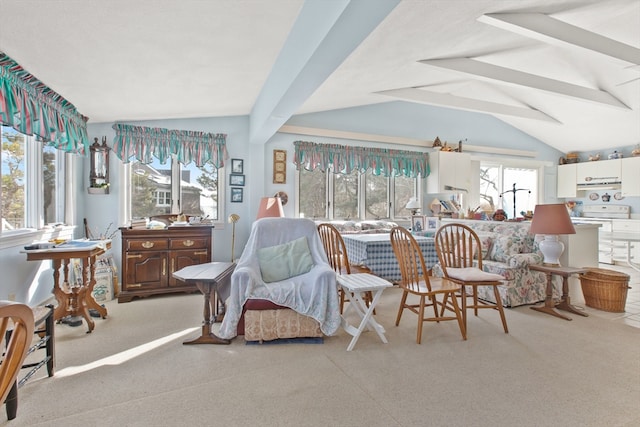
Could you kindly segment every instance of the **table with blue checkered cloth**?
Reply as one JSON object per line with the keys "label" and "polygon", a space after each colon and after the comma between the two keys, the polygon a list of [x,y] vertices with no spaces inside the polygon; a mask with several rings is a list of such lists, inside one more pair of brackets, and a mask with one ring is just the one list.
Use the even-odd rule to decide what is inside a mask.
{"label": "table with blue checkered cloth", "polygon": [[[389,232],[384,234],[347,234],[342,236],[345,243],[350,264],[363,265],[367,267],[376,275],[385,279],[396,283],[400,281],[401,275],[399,266],[391,245],[390,236]],[[422,251],[425,262],[427,268],[431,268],[438,262],[437,255],[433,238],[418,236],[414,236]]]}

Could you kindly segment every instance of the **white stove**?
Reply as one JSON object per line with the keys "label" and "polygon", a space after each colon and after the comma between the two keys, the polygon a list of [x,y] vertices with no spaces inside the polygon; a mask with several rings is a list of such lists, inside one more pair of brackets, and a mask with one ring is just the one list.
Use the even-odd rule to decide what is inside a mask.
{"label": "white stove", "polygon": [[597,218],[598,219],[602,218],[607,219],[630,219],[630,206],[624,205],[597,204],[595,205],[585,205],[583,208],[582,217],[577,219]]}

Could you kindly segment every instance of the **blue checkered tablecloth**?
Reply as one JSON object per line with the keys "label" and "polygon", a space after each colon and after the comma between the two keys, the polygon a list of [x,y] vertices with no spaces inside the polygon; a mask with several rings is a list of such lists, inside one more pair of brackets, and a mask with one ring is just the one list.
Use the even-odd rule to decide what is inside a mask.
{"label": "blue checkered tablecloth", "polygon": [[[367,267],[376,275],[392,282],[396,282],[400,281],[401,277],[399,266],[391,245],[390,236],[387,232],[386,234],[355,234],[351,235],[347,234],[342,236],[345,243],[350,264],[363,265]],[[433,238],[418,236],[414,236],[422,251],[425,262],[427,268],[430,268],[438,262],[437,255]]]}

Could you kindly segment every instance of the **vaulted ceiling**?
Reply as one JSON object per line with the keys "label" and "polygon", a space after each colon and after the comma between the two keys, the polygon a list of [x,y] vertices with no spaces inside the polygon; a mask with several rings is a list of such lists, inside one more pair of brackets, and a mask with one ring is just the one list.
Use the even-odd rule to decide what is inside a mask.
{"label": "vaulted ceiling", "polygon": [[490,114],[563,152],[598,150],[640,143],[640,0],[553,0],[268,0],[101,0],[0,0],[0,49],[73,104],[93,122],[128,121],[196,117],[250,115],[252,142],[265,142],[293,115],[400,100]]}

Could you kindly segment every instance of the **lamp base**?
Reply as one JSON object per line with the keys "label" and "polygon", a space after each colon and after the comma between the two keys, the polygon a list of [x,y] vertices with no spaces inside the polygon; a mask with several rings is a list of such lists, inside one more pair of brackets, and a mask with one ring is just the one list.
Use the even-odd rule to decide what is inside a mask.
{"label": "lamp base", "polygon": [[539,248],[544,257],[543,265],[548,266],[552,266],[557,267],[561,266],[559,258],[562,254],[564,250],[564,244],[560,242],[557,235],[545,235],[543,240],[539,242]]}

